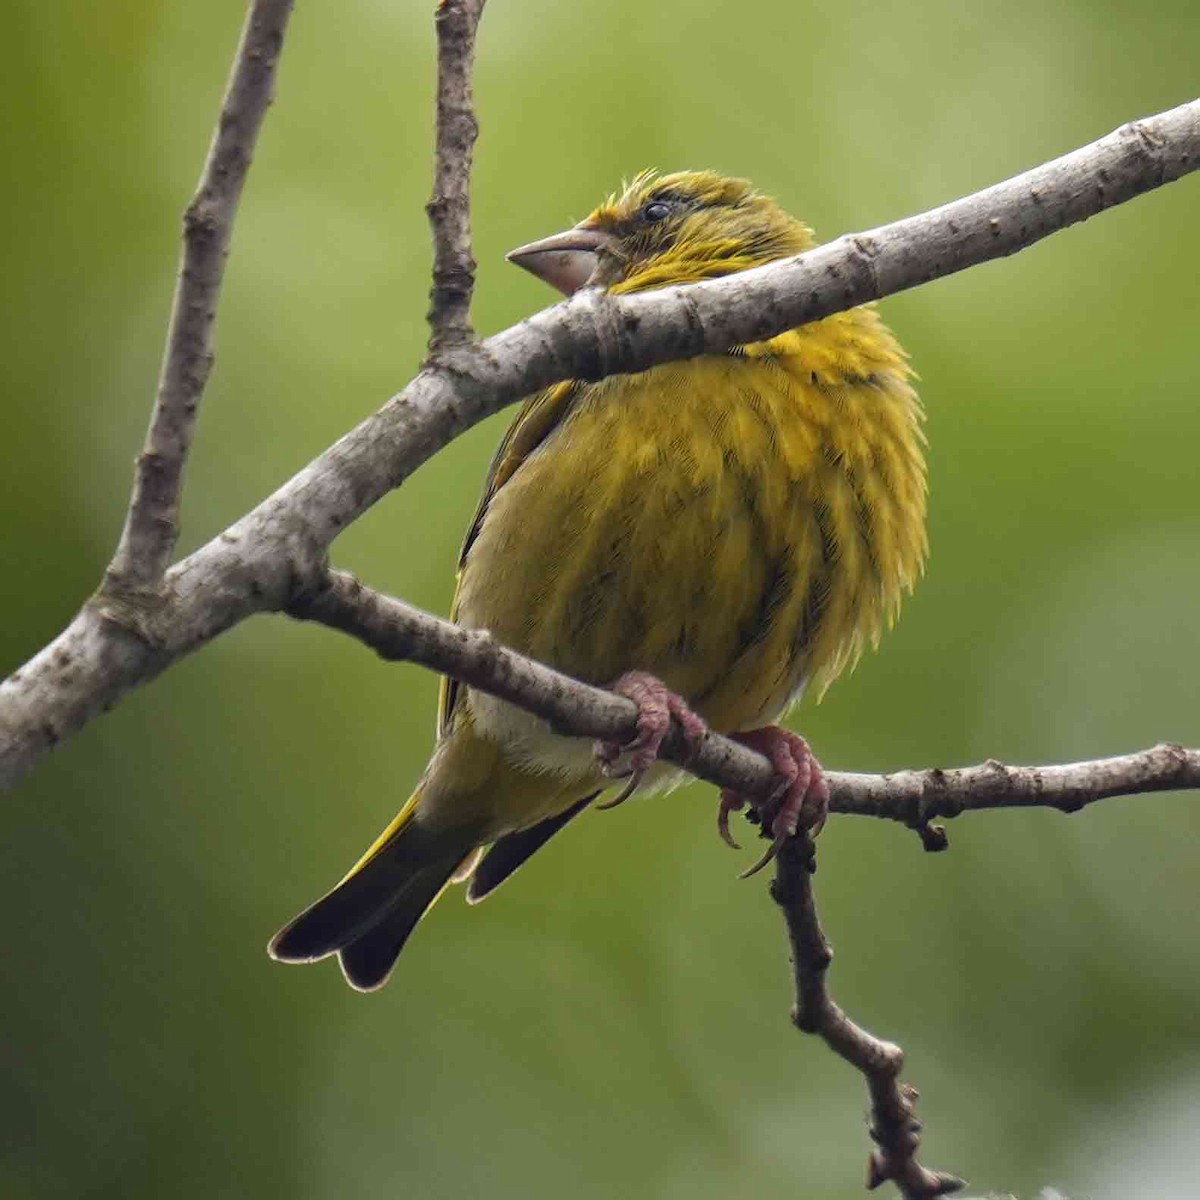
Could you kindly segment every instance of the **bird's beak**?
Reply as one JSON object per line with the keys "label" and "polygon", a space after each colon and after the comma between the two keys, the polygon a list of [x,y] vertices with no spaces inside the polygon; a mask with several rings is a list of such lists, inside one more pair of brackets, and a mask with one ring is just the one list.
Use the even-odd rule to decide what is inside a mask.
{"label": "bird's beak", "polygon": [[603,231],[585,226],[577,226],[563,232],[515,249],[507,254],[507,260],[523,268],[569,297],[588,283],[598,264],[598,253],[611,243],[611,236]]}

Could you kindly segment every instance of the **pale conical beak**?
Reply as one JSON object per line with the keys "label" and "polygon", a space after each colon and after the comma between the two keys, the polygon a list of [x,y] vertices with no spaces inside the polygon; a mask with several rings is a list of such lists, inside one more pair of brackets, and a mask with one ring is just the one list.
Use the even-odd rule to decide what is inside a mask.
{"label": "pale conical beak", "polygon": [[588,283],[598,264],[598,252],[611,242],[610,235],[593,228],[578,226],[563,232],[515,249],[507,254],[507,260],[523,268],[569,297]]}

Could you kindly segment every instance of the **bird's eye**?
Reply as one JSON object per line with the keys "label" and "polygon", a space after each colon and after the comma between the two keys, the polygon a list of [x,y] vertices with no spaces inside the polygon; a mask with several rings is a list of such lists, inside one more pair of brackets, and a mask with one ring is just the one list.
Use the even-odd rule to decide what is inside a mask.
{"label": "bird's eye", "polygon": [[652,200],[644,204],[639,211],[640,218],[647,223],[656,223],[666,219],[672,214],[672,208],[669,203],[659,200]]}

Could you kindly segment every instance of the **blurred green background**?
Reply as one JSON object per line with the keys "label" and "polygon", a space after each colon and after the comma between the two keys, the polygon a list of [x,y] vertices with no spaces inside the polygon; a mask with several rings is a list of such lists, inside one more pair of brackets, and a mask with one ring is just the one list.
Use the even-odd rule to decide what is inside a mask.
{"label": "blurred green background", "polygon": [[[471,911],[451,894],[414,939],[391,986],[373,998],[350,993],[333,966],[285,970],[264,956],[273,929],[340,875],[407,793],[430,748],[436,679],[414,667],[384,665],[344,638],[265,616],[249,622],[123,703],[47,760],[3,805],[0,1197],[577,1197],[859,1196],[866,1151],[861,1080],[790,1028],[784,939],[761,878],[746,884],[713,832],[714,793],[701,785],[580,822],[492,903]],[[1200,496],[1199,179],[1142,198],[1022,254],[887,301],[884,310],[915,357],[929,414],[932,556],[928,575],[884,649],[796,719],[831,766],[863,770],[980,760],[1053,761],[1125,751],[1165,738],[1200,742]],[[480,36],[476,321],[484,332],[506,327],[553,297],[502,261],[505,249],[561,228],[637,168],[709,166],[748,176],[831,238],[970,192],[1196,94],[1200,11],[1193,3],[846,3],[493,0]],[[1190,1192],[1200,1076],[1196,799],[1171,795],[1108,802],[1070,820],[1054,812],[978,815],[953,825],[951,853],[933,858],[901,829],[836,818],[823,836],[818,899],[839,955],[831,982],[850,1012],[906,1047],[929,1129],[926,1159],[990,1190],[1121,1200]],[[196,178],[243,13],[239,1],[12,2],[5,19],[2,362],[0,672],[14,668],[60,628],[96,583],[117,535],[152,393],[177,255],[178,217]],[[237,231],[219,329],[219,354],[188,476],[183,550],[207,540],[408,380],[423,354],[433,45],[428,3],[300,4]],[[444,614],[456,551],[503,416],[463,437],[340,539],[334,559],[380,587]]]}

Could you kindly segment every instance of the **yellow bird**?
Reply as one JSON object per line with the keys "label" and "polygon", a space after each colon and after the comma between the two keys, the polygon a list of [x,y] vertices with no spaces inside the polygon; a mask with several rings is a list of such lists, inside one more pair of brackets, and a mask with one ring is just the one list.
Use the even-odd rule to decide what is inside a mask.
{"label": "yellow bird", "polygon": [[[799,327],[766,341],[593,383],[565,382],[527,399],[495,454],[478,512],[463,546],[452,617],[466,626],[488,628],[500,642],[588,682],[614,688],[639,704],[639,736],[630,747],[598,746],[556,735],[539,719],[484,693],[444,680],[433,756],[411,799],[341,883],[277,934],[269,950],[280,961],[313,961],[337,952],[347,981],[366,991],[384,983],[412,929],[452,879],[470,878],[469,900],[488,894],[619,775],[658,786],[679,775],[654,759],[672,715],[697,739],[708,726],[768,753],[780,776],[780,796],[761,817],[776,846],[799,827],[819,828],[827,796],[819,767],[801,738],[771,725],[806,688],[819,693],[891,622],[922,569],[926,551],[922,414],[904,352],[870,305]],[[705,171],[660,175],[647,172],[569,231],[514,251],[509,258],[567,294],[585,286],[626,293],[723,276],[805,251],[815,244],[811,231],[745,182]],[[741,806],[740,798],[723,794],[718,823],[728,841],[728,812]]]}

